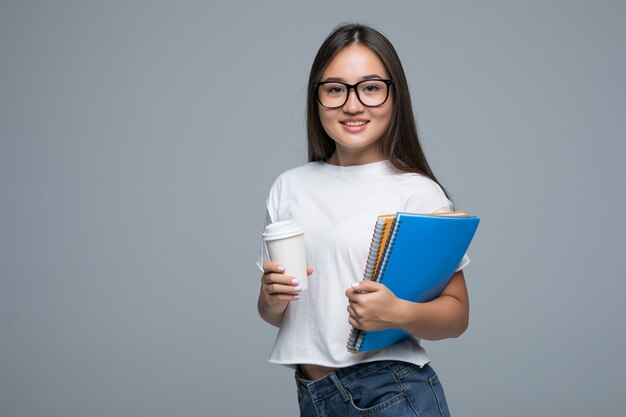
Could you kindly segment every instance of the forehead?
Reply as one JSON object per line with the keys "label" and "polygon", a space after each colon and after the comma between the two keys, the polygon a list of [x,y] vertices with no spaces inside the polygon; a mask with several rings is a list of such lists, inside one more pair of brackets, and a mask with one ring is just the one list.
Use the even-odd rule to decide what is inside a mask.
{"label": "forehead", "polygon": [[373,75],[377,75],[386,78],[390,77],[382,61],[374,51],[364,45],[358,44],[354,44],[341,49],[331,61],[323,74],[322,79],[332,77],[339,78],[351,83],[357,82],[363,77]]}

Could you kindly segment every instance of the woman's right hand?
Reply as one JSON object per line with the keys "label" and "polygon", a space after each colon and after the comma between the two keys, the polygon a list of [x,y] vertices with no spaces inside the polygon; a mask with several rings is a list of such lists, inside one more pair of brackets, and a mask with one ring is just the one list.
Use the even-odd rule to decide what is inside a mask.
{"label": "woman's right hand", "polygon": [[[267,261],[263,266],[264,273],[261,279],[261,289],[258,302],[258,310],[262,318],[267,322],[275,326],[279,327],[282,321],[287,306],[290,301],[298,300],[300,296],[301,286],[297,279],[291,276],[284,274],[284,266],[277,262]],[[307,275],[311,275],[313,271],[313,267],[307,266]]]}
{"label": "woman's right hand", "polygon": [[[261,296],[265,304],[272,309],[285,307],[289,301],[299,300],[301,288],[299,281],[295,278],[289,275],[284,274],[284,266],[278,262],[268,261],[263,264],[264,273],[261,280]],[[308,266],[307,271],[308,276],[312,273],[312,268]]]}

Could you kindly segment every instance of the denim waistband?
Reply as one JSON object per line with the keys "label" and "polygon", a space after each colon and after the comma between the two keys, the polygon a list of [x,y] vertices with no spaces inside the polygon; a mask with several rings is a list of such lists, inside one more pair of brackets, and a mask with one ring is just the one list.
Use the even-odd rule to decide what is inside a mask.
{"label": "denim waistband", "polygon": [[313,401],[318,401],[336,393],[338,391],[345,400],[347,395],[343,387],[345,387],[358,380],[368,375],[389,367],[394,366],[398,368],[398,372],[400,369],[418,365],[392,360],[367,362],[350,366],[345,368],[340,368],[333,372],[318,380],[312,381],[304,379],[299,370],[296,371],[296,378],[299,388],[309,393]]}

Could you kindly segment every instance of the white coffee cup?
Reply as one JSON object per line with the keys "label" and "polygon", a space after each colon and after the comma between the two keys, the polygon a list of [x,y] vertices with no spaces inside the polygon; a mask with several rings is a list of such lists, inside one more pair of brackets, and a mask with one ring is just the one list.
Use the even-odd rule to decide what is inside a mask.
{"label": "white coffee cup", "polygon": [[271,261],[279,262],[284,265],[285,269],[284,273],[298,279],[299,283],[303,290],[308,288],[307,268],[306,257],[306,249],[304,235],[304,227],[292,220],[286,220],[269,224],[262,235],[268,250]]}

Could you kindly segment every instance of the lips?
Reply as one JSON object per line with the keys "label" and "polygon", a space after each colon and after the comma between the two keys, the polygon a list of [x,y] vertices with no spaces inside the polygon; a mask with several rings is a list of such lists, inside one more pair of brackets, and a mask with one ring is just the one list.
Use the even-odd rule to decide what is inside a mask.
{"label": "lips", "polygon": [[366,130],[368,125],[370,121],[368,120],[344,120],[339,122],[342,126],[343,131],[352,134],[359,134]]}
{"label": "lips", "polygon": [[346,126],[353,127],[358,127],[363,126],[368,123],[370,122],[368,121],[360,120],[356,120],[354,121],[341,121],[340,123]]}

